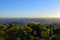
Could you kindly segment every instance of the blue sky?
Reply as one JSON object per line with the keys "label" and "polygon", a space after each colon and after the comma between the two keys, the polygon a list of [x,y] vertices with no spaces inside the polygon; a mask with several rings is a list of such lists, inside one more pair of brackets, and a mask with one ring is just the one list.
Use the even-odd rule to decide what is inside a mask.
{"label": "blue sky", "polygon": [[60,0],[0,0],[0,18],[19,18],[23,17],[32,18],[37,18],[44,17],[42,18],[49,17],[60,17]]}

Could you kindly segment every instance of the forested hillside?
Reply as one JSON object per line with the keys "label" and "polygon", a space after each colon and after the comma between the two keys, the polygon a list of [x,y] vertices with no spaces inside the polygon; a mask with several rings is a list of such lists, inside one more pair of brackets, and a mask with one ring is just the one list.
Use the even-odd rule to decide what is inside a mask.
{"label": "forested hillside", "polygon": [[28,23],[23,26],[18,25],[13,23],[11,23],[8,25],[4,24],[0,24],[0,40],[60,40],[60,28],[56,28],[51,24],[50,24],[47,26],[43,24],[36,23],[32,22],[31,22],[29,23]]}

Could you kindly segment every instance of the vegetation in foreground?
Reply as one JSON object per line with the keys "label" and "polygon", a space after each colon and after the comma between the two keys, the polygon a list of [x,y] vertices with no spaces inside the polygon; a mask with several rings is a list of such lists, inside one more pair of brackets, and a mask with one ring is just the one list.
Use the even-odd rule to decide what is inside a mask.
{"label": "vegetation in foreground", "polygon": [[11,23],[8,25],[4,24],[0,24],[0,40],[60,40],[60,29],[58,28],[59,29],[54,28],[54,26],[50,24],[47,26],[43,25],[45,24],[32,23],[34,22],[30,23],[25,24],[27,25],[22,26],[16,25],[18,24]]}

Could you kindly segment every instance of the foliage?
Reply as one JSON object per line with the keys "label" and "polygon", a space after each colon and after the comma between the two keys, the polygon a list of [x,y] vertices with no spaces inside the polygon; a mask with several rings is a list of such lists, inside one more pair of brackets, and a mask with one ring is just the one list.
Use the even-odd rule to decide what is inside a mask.
{"label": "foliage", "polygon": [[26,23],[28,24],[24,26],[20,26],[16,24],[12,23],[11,22],[7,28],[7,25],[3,24],[0,24],[0,40],[60,40],[59,36],[60,38],[60,27],[59,29],[55,29],[53,28],[54,26],[50,24],[51,25],[46,26],[43,24],[36,23],[32,22],[28,23]]}

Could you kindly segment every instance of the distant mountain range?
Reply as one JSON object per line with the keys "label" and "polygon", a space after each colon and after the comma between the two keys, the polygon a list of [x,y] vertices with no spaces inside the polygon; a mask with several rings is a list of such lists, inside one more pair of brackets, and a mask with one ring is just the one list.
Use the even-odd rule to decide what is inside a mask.
{"label": "distant mountain range", "polygon": [[31,22],[42,23],[46,25],[51,24],[53,24],[55,26],[53,27],[60,28],[60,18],[0,18],[0,23],[7,24],[11,23],[12,22],[19,25],[24,25],[29,22]]}

